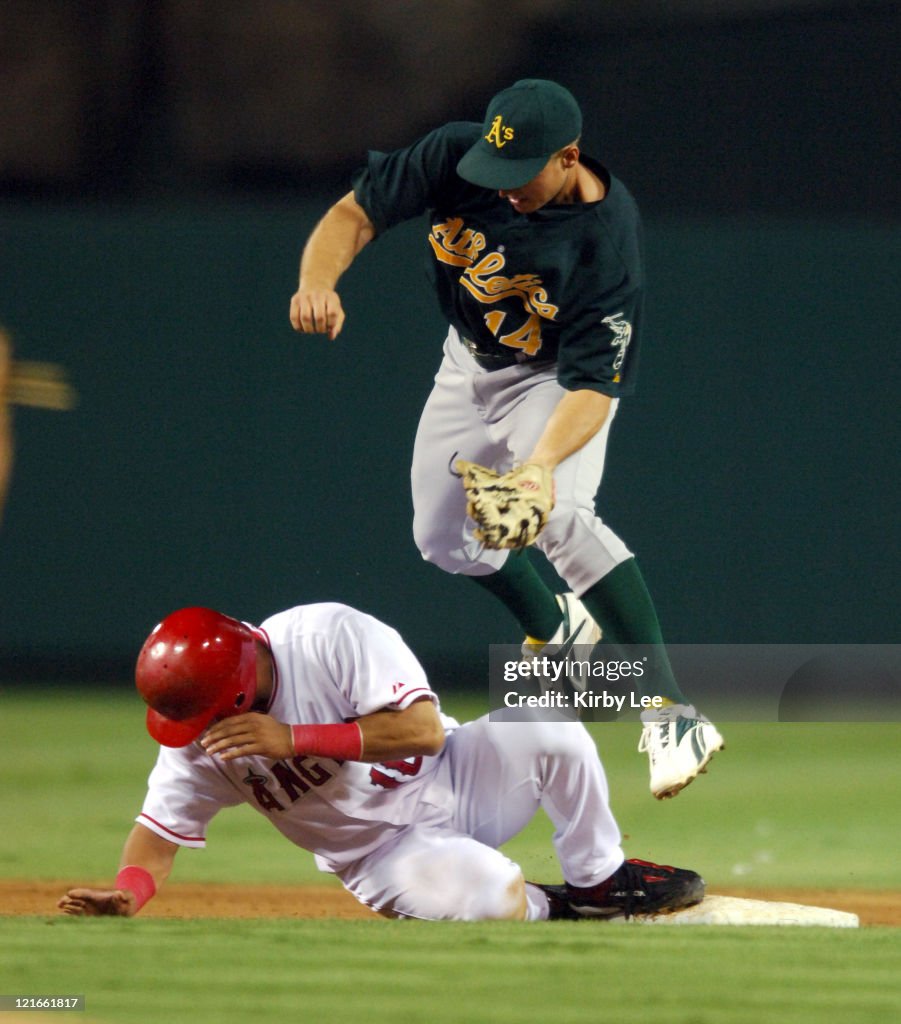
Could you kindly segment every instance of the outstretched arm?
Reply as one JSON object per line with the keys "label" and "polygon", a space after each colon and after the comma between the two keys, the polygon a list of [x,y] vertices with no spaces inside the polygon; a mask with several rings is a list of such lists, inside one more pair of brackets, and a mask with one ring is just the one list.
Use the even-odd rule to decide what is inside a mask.
{"label": "outstretched arm", "polygon": [[141,824],[136,824],[126,840],[120,860],[120,869],[116,881],[123,884],[122,888],[116,887],[108,889],[78,888],[70,889],[58,902],[58,908],[64,913],[75,916],[134,916],[146,900],[133,888],[127,888],[129,875],[127,868],[135,868],[147,873],[152,879],[152,892],[158,891],[170,874],[178,846],[162,838]]}
{"label": "outstretched arm", "polygon": [[298,291],[292,296],[290,307],[290,320],[295,330],[302,333],[327,333],[332,340],[340,333],[345,317],[340,298],[335,290],[340,277],[350,266],[358,254],[375,235],[375,228],[366,212],[356,201],[353,192],[350,192],[329,209],[312,233],[305,246],[301,260]]}

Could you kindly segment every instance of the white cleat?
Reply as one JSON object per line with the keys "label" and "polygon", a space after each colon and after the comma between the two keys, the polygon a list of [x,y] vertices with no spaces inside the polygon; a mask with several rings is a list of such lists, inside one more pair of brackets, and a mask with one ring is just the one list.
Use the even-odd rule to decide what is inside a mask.
{"label": "white cleat", "polygon": [[[592,647],[600,641],[602,633],[601,629],[578,598],[573,593],[567,593],[555,595],[563,613],[563,620],[551,639],[543,644],[524,642],[521,648],[523,660],[528,661],[539,655],[550,657],[556,661],[563,662],[570,658],[574,646],[586,645]],[[576,658],[576,664],[567,670],[564,677],[576,691],[584,692],[588,680],[582,678],[583,662]]]}
{"label": "white cleat", "polygon": [[658,799],[671,798],[677,794],[702,772],[716,752],[725,748],[724,740],[714,725],[691,705],[673,704],[661,709],[651,709],[641,713],[643,729],[637,750],[648,754],[650,765],[650,791]]}
{"label": "white cleat", "polygon": [[522,653],[525,658],[531,658],[540,652],[565,658],[574,645],[595,645],[601,640],[602,630],[593,619],[579,599],[573,593],[556,594],[556,599],[563,613],[563,620],[555,633],[545,644],[537,645],[525,641],[522,646]]}

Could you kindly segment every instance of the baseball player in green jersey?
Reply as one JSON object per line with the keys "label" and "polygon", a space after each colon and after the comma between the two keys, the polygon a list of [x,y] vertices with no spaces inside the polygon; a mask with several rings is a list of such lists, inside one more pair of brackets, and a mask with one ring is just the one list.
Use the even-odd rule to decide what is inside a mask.
{"label": "baseball player in green jersey", "polygon": [[[418,426],[412,463],[413,535],[424,558],[448,572],[465,575],[500,599],[524,629],[526,653],[576,642],[653,645],[661,653],[644,695],[663,697],[664,707],[643,712],[639,750],[649,753],[652,793],[659,798],[674,796],[697,776],[724,742],[717,729],[688,702],[670,669],[655,608],[632,552],[595,512],[595,499],[602,476],[608,435],[620,399],[634,389],[641,330],[644,277],[639,213],[631,194],[606,168],[580,151],[582,112],[568,89],[547,80],[519,80],[490,100],[484,123],[455,122],[437,128],[406,148],[390,153],[371,151],[350,192],[332,206],[310,236],[301,259],[299,286],[291,301],[290,319],[297,332],[339,335],[346,317],[336,287],[341,276],[372,239],[403,221],[428,213],[430,227],[426,247],[429,275],[449,327],[442,362]],[[555,596],[523,553],[488,548],[474,536],[466,496],[452,467],[457,456],[503,472],[523,463],[541,466],[553,474],[555,506],[534,542],[570,590]]]}

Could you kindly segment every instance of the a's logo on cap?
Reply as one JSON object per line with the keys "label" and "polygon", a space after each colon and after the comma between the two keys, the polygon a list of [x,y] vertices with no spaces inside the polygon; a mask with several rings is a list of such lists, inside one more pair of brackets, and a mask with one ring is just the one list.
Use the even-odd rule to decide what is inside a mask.
{"label": "a's logo on cap", "polygon": [[507,126],[503,126],[502,115],[497,115],[493,120],[489,132],[484,138],[488,141],[501,148],[514,137],[514,128]]}

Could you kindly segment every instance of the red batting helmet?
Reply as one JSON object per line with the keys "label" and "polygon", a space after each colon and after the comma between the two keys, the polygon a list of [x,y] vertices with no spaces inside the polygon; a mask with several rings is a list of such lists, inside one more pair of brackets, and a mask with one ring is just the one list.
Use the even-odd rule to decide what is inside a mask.
{"label": "red batting helmet", "polygon": [[249,711],[256,696],[256,641],[250,628],[239,621],[207,608],[189,607],[172,613],[155,627],[141,648],[136,667],[136,685],[148,707],[146,725],[151,736],[164,746],[181,747],[193,742],[214,719]]}

